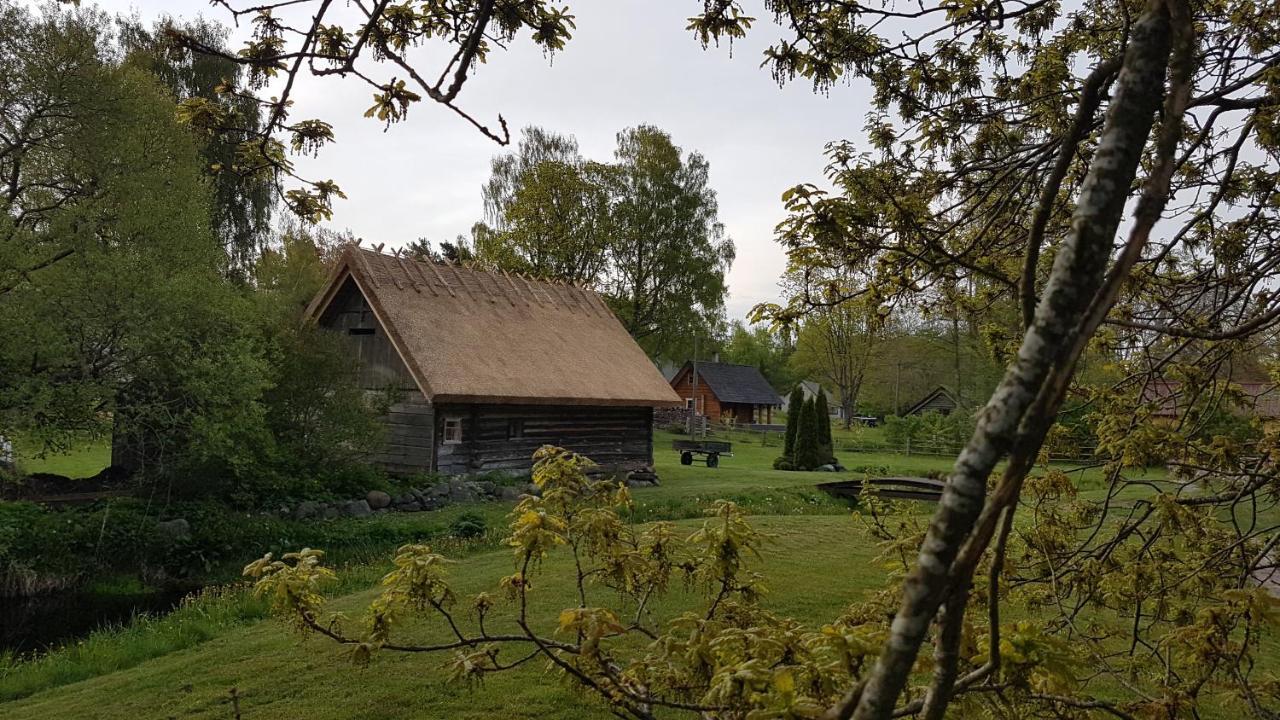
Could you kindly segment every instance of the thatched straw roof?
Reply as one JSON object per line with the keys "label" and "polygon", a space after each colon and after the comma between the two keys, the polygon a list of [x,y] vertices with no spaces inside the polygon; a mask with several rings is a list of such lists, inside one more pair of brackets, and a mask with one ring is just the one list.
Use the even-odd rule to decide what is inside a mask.
{"label": "thatched straw roof", "polygon": [[344,284],[353,281],[368,301],[376,317],[428,400],[439,403],[570,404],[630,406],[677,406],[681,400],[597,294],[584,288],[499,273],[413,260],[348,245],[326,286],[307,309],[307,319],[316,321]]}

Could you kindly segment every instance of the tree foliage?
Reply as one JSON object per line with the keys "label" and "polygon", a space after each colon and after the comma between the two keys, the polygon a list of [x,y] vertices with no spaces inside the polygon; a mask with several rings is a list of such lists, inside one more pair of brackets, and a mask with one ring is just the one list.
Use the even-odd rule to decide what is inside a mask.
{"label": "tree foliage", "polygon": [[[474,69],[488,60],[494,48],[503,49],[523,36],[549,54],[563,49],[576,25],[568,9],[540,0],[436,0],[421,4],[380,2],[337,7],[327,0],[277,0],[266,2],[220,2],[235,24],[252,27],[252,34],[238,51],[227,50],[190,28],[169,27],[165,32],[176,45],[246,68],[243,84],[224,84],[218,92],[243,98],[259,105],[262,124],[250,129],[220,110],[218,103],[200,97],[183,104],[183,118],[193,126],[225,137],[224,143],[236,146],[237,172],[246,176],[272,175],[288,208],[304,219],[319,220],[331,217],[333,199],[345,196],[333,180],[313,180],[297,175],[291,155],[313,154],[335,139],[331,123],[319,118],[295,119],[292,115],[295,89],[301,75],[316,78],[350,78],[365,84],[372,93],[372,102],[363,115],[388,127],[405,119],[413,105],[427,100],[450,109],[484,135],[504,145],[511,140],[505,118],[499,115],[495,129],[475,118],[459,104],[459,95]],[[413,55],[433,51],[444,55],[443,66],[428,71]],[[283,89],[269,99],[258,98],[251,93],[277,81]],[[282,182],[291,179],[296,187],[286,189]]]}
{"label": "tree foliage", "polygon": [[762,323],[750,327],[738,319],[730,323],[728,336],[721,342],[720,357],[726,362],[756,367],[775,390],[790,387],[802,379],[792,366],[791,361],[793,349],[789,344],[784,333],[775,332]]}
{"label": "tree foliage", "polygon": [[[125,63],[136,66],[162,82],[172,94],[176,103],[185,108],[198,104],[203,112],[237,124],[248,134],[260,132],[262,121],[258,99],[248,94],[227,92],[226,88],[238,85],[241,79],[241,66],[222,57],[191,51],[172,41],[174,32],[194,38],[207,47],[225,48],[227,29],[202,18],[184,23],[165,17],[149,30],[135,19],[119,20],[119,40]],[[241,167],[237,157],[241,147],[226,134],[199,127],[196,135],[201,139],[203,167],[212,182],[211,229],[222,241],[229,259],[229,269],[238,279],[247,279],[256,260],[269,241],[271,213],[276,203],[275,178],[272,172],[253,172]]]}
{"label": "tree foliage", "polygon": [[491,178],[484,190],[487,222],[475,226],[476,261],[482,265],[598,287],[629,332],[655,358],[681,361],[691,353],[694,335],[709,336],[719,330],[727,288],[724,277],[733,259],[733,247],[718,220],[715,194],[709,185],[709,165],[699,153],[684,153],[666,133],[648,125],[621,131],[613,164],[582,159],[575,139],[528,127],[514,153],[494,158]]}
{"label": "tree foliage", "polygon": [[160,500],[179,494],[210,494],[233,500],[320,490],[324,476],[359,459],[376,434],[369,402],[352,388],[353,360],[330,339],[300,327],[301,312],[328,273],[320,243],[292,231],[260,257],[251,286],[230,280],[233,263],[212,224],[215,184],[204,171],[202,139],[177,122],[173,87],[158,80],[137,56],[123,53],[107,16],[93,10],[50,7],[35,12],[0,2],[0,50],[6,70],[0,80],[0,173],[7,179],[0,216],[0,309],[7,323],[0,345],[0,436],[19,435],[50,452],[87,437],[112,436],[116,460],[166,490]]}
{"label": "tree foliage", "polygon": [[844,414],[846,430],[851,423],[872,357],[883,335],[884,319],[876,309],[857,299],[816,309],[799,324],[795,351],[791,361],[805,376],[818,380],[835,391]]}
{"label": "tree foliage", "polygon": [[608,249],[611,235],[609,190],[606,167],[583,159],[575,139],[534,127],[524,129],[515,152],[493,158],[490,179],[483,189],[486,220],[473,229],[478,262],[501,269],[580,284],[595,284],[606,271]]}
{"label": "tree foliage", "polygon": [[[107,18],[90,10],[29,12],[3,3],[0,46],[6,71],[0,84],[0,172],[6,179],[0,223],[0,305],[7,324],[0,352],[0,433],[22,431],[57,449],[76,433],[102,434],[125,396],[136,419],[162,415],[169,425],[183,427],[191,443],[222,443],[197,416],[253,414],[245,405],[261,385],[264,371],[243,328],[250,324],[247,304],[220,280],[226,261],[209,228],[209,194],[201,174],[198,150],[190,135],[173,121],[174,106],[163,88],[145,71],[111,62]],[[156,390],[162,376],[167,390]]]}

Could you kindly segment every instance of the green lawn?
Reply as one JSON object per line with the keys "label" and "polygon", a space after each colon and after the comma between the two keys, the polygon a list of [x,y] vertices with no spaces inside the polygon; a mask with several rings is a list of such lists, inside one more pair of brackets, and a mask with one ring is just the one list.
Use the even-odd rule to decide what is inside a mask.
{"label": "green lawn", "polygon": [[74,478],[82,478],[91,477],[110,465],[111,455],[109,439],[88,440],[73,444],[65,453],[48,453],[41,457],[40,449],[32,443],[19,439],[14,441],[14,454],[20,468],[27,473],[49,473]]}
{"label": "green lawn", "polygon": [[[351,666],[331,643],[295,634],[276,621],[256,622],[249,618],[218,629],[210,637],[150,659],[106,663],[87,680],[49,687],[21,700],[0,704],[0,718],[60,717],[129,718],[231,718],[228,691],[238,689],[243,717],[370,718],[606,718],[607,712],[546,673],[541,663],[493,677],[477,691],[449,684],[440,668],[446,657],[383,655],[365,670]],[[952,458],[874,453],[841,454],[841,461],[851,473],[785,472],[770,469],[779,448],[744,435],[734,437],[734,453],[717,468],[678,465],[678,454],[669,448],[674,435],[660,432],[655,439],[655,460],[662,485],[633,489],[636,522],[659,518],[691,518],[715,498],[732,498],[755,514],[754,525],[778,536],[767,548],[763,570],[771,589],[766,606],[811,624],[829,619],[883,580],[883,569],[872,563],[876,545],[851,516],[846,505],[814,490],[815,483],[865,473],[920,474],[950,468]],[[460,595],[493,589],[498,578],[513,571],[509,549],[468,553],[451,572]],[[548,624],[561,608],[575,604],[566,557],[553,555],[537,588],[536,616]],[[439,524],[441,513],[390,514],[365,521],[402,529]],[[351,590],[365,586],[385,568],[385,558],[357,569]],[[363,608],[373,591],[363,590],[336,599],[335,608],[349,611]],[[656,608],[666,616],[688,603],[689,598],[678,591]],[[507,506],[489,503],[482,510],[493,526],[499,525]],[[20,665],[8,677],[0,668],[0,695],[22,673]],[[1076,472],[1082,486],[1098,485],[1097,470]],[[427,626],[414,639],[439,638],[441,627]],[[690,530],[700,521],[684,519],[680,526]],[[920,503],[919,512],[931,512],[932,505]]]}
{"label": "green lawn", "polygon": [[[439,667],[446,657],[380,655],[366,670],[353,667],[333,644],[302,637],[273,620],[235,629],[196,647],[175,652],[137,666],[0,705],[0,718],[204,718],[223,720],[231,717],[227,693],[234,686],[242,697],[241,706],[245,718],[486,718],[606,718],[608,713],[544,672],[541,662],[493,677],[476,691],[449,684]],[[870,563],[875,548],[848,514],[839,516],[756,518],[756,526],[777,536],[765,551],[764,573],[772,590],[764,604],[785,614],[815,622],[832,617],[880,579],[881,571]],[[546,562],[534,615],[542,626],[548,627],[560,609],[575,604],[569,564],[562,553]],[[498,578],[513,571],[510,550],[497,550],[463,560],[453,572],[455,588],[463,594],[493,589]],[[689,600],[678,591],[657,607],[659,614],[670,615]],[[338,608],[353,611],[369,601],[370,591],[341,598]],[[440,626],[415,628],[414,638],[442,638]],[[698,521],[681,521],[682,528],[693,529]]]}

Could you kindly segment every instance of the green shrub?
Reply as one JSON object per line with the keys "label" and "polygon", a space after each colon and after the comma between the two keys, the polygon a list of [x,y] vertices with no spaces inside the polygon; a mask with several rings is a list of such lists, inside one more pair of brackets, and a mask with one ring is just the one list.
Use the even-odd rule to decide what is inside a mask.
{"label": "green shrub", "polygon": [[856,465],[846,468],[846,471],[851,473],[864,474],[870,476],[886,476],[890,474],[890,468],[886,465],[878,465],[865,464],[861,465]]}
{"label": "green shrub", "polygon": [[477,512],[467,511],[455,518],[449,527],[450,535],[461,538],[474,538],[482,536],[488,530],[485,518]]}
{"label": "green shrub", "polygon": [[773,465],[773,469],[777,470],[788,471],[794,470],[795,466],[791,460],[786,457],[779,457],[774,460]]}

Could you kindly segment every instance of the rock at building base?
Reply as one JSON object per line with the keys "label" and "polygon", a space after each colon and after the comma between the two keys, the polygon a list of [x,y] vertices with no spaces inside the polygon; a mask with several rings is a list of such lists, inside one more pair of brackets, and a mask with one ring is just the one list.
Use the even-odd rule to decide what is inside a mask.
{"label": "rock at building base", "polygon": [[163,535],[171,539],[184,539],[189,537],[191,533],[190,525],[187,520],[180,518],[159,522],[156,525],[158,531]]}
{"label": "rock at building base", "polygon": [[367,501],[362,499],[349,501],[343,508],[342,514],[351,517],[369,517],[372,513],[372,509]]}
{"label": "rock at building base", "polygon": [[376,510],[388,507],[392,500],[389,494],[379,490],[372,490],[367,493],[365,500],[368,504],[370,508]]}

